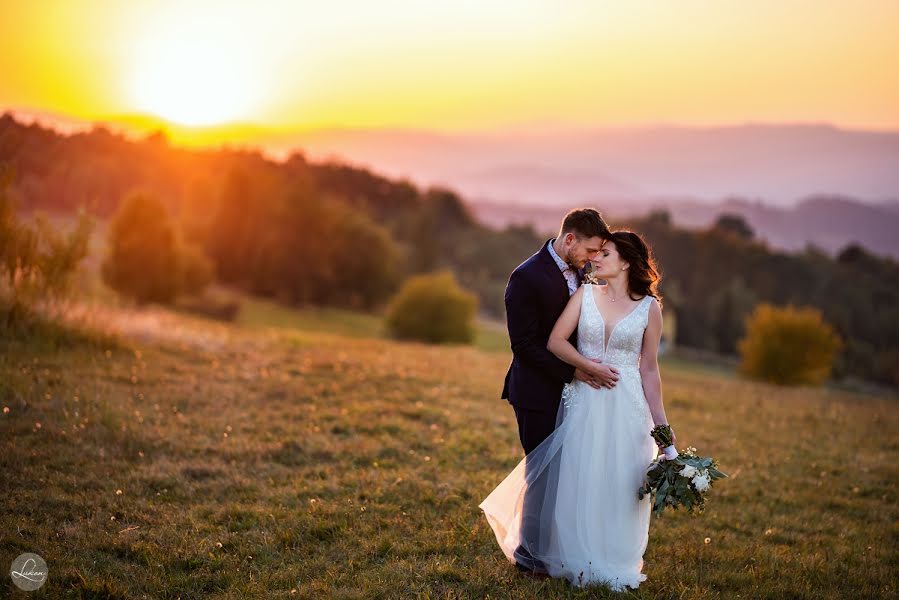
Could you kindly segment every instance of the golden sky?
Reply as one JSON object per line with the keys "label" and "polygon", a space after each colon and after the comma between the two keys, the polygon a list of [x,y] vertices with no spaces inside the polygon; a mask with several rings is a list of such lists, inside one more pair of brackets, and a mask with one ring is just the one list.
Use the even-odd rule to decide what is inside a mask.
{"label": "golden sky", "polygon": [[633,1],[566,0],[474,1],[349,1],[0,0],[0,108],[28,108],[95,120],[119,114],[149,113],[180,124],[211,125],[237,121],[288,129],[319,127],[418,127],[448,131],[539,126],[589,126],[667,124],[717,125],[750,122],[827,122],[850,128],[899,130],[899,1],[687,0]]}

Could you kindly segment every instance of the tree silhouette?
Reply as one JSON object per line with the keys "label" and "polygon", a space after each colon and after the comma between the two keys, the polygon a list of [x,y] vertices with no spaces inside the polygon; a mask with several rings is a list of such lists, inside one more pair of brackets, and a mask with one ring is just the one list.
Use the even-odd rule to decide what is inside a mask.
{"label": "tree silhouette", "polygon": [[116,291],[141,303],[153,302],[168,303],[173,302],[178,290],[178,262],[175,229],[162,203],[155,197],[142,192],[135,192],[125,200],[111,222],[108,235],[108,254],[101,268],[104,281]]}

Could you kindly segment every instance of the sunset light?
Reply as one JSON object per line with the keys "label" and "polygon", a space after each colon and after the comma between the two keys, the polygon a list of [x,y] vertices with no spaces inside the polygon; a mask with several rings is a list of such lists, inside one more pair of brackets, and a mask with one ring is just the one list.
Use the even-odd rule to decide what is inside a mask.
{"label": "sunset light", "polygon": [[0,469],[6,483],[0,510],[8,577],[0,596],[43,589],[40,597],[545,598],[678,595],[685,598],[884,598],[897,596],[899,392],[899,0],[0,0]]}
{"label": "sunset light", "polygon": [[136,107],[175,122],[187,125],[207,125],[250,116],[252,107],[253,89],[252,82],[235,76],[233,64],[221,60],[229,49],[212,47],[203,44],[198,47],[186,43],[180,46],[161,48],[157,52],[147,56],[144,64],[136,65],[130,89]]}
{"label": "sunset light", "polygon": [[214,125],[238,119],[250,119],[257,108],[256,101],[261,90],[259,78],[254,75],[254,66],[250,61],[250,54],[240,45],[245,41],[240,37],[240,19],[209,18],[199,14],[180,14],[180,19],[171,18],[163,27],[147,27],[129,49],[134,59],[129,75],[128,90],[135,108],[183,125]]}
{"label": "sunset light", "polygon": [[423,128],[448,132],[556,125],[568,127],[631,126],[661,123],[712,126],[751,122],[823,122],[868,130],[899,127],[899,86],[895,77],[899,4],[872,1],[864,11],[851,2],[786,3],[764,0],[749,6],[734,2],[492,2],[419,3],[403,1],[318,3],[277,0],[254,2],[136,0],[126,3],[84,0],[77,2],[6,2],[0,29],[3,51],[0,55],[0,103],[93,120],[141,112],[183,125],[221,126],[236,120],[280,131],[326,127]]}

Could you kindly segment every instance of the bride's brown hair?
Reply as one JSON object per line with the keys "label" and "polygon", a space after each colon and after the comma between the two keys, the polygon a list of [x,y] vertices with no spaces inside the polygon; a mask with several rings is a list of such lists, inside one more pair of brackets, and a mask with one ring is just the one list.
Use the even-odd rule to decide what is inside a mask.
{"label": "bride's brown hair", "polygon": [[630,298],[634,301],[648,295],[655,297],[661,306],[662,302],[658,290],[658,285],[661,278],[660,272],[651,249],[641,236],[632,231],[620,230],[611,233],[606,239],[613,242],[621,259],[629,264],[628,273],[628,286],[630,294],[637,294],[640,298]]}

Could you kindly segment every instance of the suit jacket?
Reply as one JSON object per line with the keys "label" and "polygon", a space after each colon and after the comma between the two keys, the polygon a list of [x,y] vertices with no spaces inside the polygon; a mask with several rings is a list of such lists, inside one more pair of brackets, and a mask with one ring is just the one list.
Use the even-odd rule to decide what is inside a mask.
{"label": "suit jacket", "polygon": [[[563,311],[570,298],[565,277],[547,249],[547,239],[540,250],[517,267],[510,276],[505,292],[505,301],[508,329],[513,358],[505,379],[502,397],[514,406],[550,413],[554,417],[559,405],[563,386],[574,378],[575,367],[562,361],[547,349],[549,335],[556,321]],[[576,331],[568,340],[576,346],[577,336]],[[583,275],[578,271],[579,282]]]}

